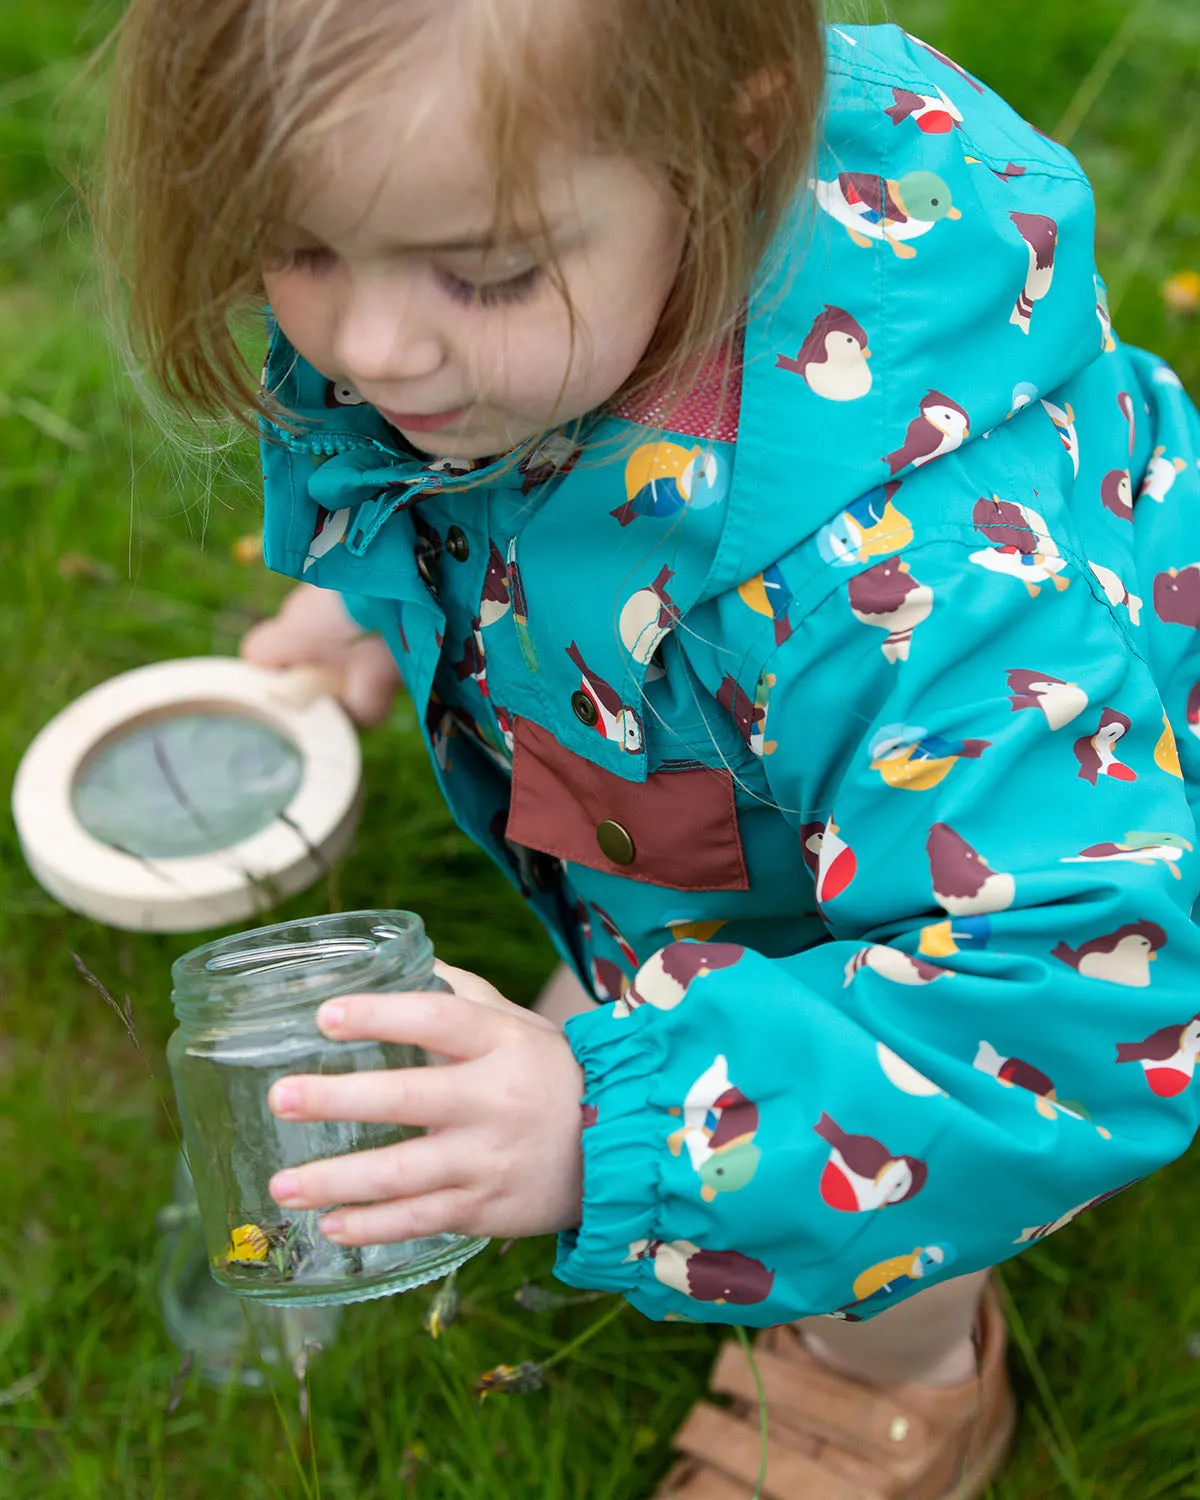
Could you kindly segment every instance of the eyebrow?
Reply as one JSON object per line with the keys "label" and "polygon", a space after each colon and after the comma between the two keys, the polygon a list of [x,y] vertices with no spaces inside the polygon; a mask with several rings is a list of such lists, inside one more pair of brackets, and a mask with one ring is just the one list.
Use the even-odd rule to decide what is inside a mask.
{"label": "eyebrow", "polygon": [[540,237],[540,232],[528,231],[519,231],[508,237],[503,238],[492,232],[436,242],[394,242],[389,248],[398,252],[446,253],[514,248],[526,245]]}

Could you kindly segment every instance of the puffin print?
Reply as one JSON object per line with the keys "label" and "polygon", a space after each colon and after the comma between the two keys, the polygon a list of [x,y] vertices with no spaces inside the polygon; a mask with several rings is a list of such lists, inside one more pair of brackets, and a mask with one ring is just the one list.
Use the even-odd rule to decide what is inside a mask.
{"label": "puffin print", "polygon": [[604,679],[589,671],[576,643],[572,641],[566,652],[580,673],[580,691],[590,703],[596,716],[591,725],[606,739],[616,744],[627,753],[641,753],[644,748],[643,730],[640,717],[632,706],[623,703],[617,691]]}
{"label": "puffin print", "polygon": [[835,180],[823,181],[810,179],[809,185],[822,209],[846,229],[855,245],[868,249],[877,242],[887,243],[898,257],[911,260],[917,252],[908,241],[928,233],[939,221],[961,219],[961,212],[954,206],[949,186],[937,175],[928,171],[916,171],[896,180],[865,173],[841,172]]}
{"label": "puffin print", "polygon": [[916,468],[960,447],[970,435],[970,420],[967,412],[959,405],[938,391],[930,390],[922,400],[919,415],[910,422],[902,446],[884,458],[893,476],[909,466]]}
{"label": "puffin print", "polygon": [[747,746],[752,749],[756,735],[761,739],[766,716],[766,703],[751,699],[732,675],[724,674],[716,696],[718,704],[729,714]]}
{"label": "puffin print", "polygon": [[937,821],[930,828],[926,847],[935,899],[952,916],[967,916],[992,913],[1009,908],[1015,896],[1015,880],[1011,874],[995,872],[978,852],[947,824]]}
{"label": "puffin print", "polygon": [[942,977],[952,977],[952,972],[933,964],[918,956],[910,955],[887,945],[873,944],[856,951],[845,964],[843,988],[847,988],[862,969],[867,968],[891,982],[911,986],[929,984]]}
{"label": "puffin print", "polygon": [[1028,708],[1040,709],[1052,731],[1058,730],[1071,722],[1088,707],[1089,700],[1087,694],[1077,683],[1064,681],[1048,674],[1025,669],[1013,669],[1006,673],[1012,711],[1016,712]]}
{"label": "puffin print", "polygon": [[511,601],[504,559],[495,542],[491,540],[488,562],[484,577],[479,616],[481,628],[486,629],[500,620],[509,612]]}
{"label": "puffin print", "polygon": [[1158,1097],[1173,1098],[1185,1091],[1193,1080],[1197,1060],[1200,1055],[1200,1012],[1186,1023],[1162,1028],[1140,1042],[1117,1044],[1117,1063],[1137,1062],[1141,1064],[1151,1091]]}
{"label": "puffin print", "polygon": [[787,610],[795,598],[777,564],[772,564],[761,573],[741,584],[737,591],[740,598],[755,612],[773,620],[776,645],[782,645],[791,637],[792,628],[788,620]]}
{"label": "puffin print", "polygon": [[626,1263],[649,1259],[653,1261],[656,1280],[696,1301],[718,1304],[748,1305],[764,1301],[770,1295],[775,1275],[762,1262],[732,1250],[703,1250],[685,1239],[671,1242],[641,1238],[630,1243]]}
{"label": "puffin print", "polygon": [[1080,450],[1073,407],[1068,402],[1063,409],[1041,397],[1041,404],[1053,423],[1073,466],[1074,476],[1078,477],[1080,465]]}
{"label": "puffin print", "polygon": [[314,563],[326,555],[343,540],[347,531],[352,508],[347,507],[331,512],[318,506],[316,528],[302,567],[302,572],[307,573]]}
{"label": "puffin print", "polygon": [[865,1212],[900,1203],[917,1195],[927,1181],[927,1166],[925,1162],[908,1155],[895,1156],[882,1143],[869,1136],[846,1132],[824,1111],[814,1127],[815,1132],[831,1149],[820,1178],[819,1189],[822,1200],[830,1207],[843,1212]]}
{"label": "puffin print", "polygon": [[1084,736],[1076,740],[1073,749],[1080,766],[1078,777],[1096,787],[1099,777],[1104,776],[1120,781],[1135,782],[1138,774],[1116,757],[1115,746],[1131,728],[1131,720],[1125,715],[1106,706],[1102,711],[1097,731],[1090,737]]}
{"label": "puffin print", "polygon": [[1156,744],[1153,758],[1155,765],[1166,773],[1182,780],[1184,776],[1180,762],[1178,748],[1173,729],[1165,713],[1162,717],[1163,730]]}
{"label": "puffin print", "polygon": [[869,748],[871,769],[879,772],[884,782],[891,787],[915,791],[929,790],[942,782],[960,758],[978,759],[992,743],[981,739],[949,739],[930,733],[922,727],[897,724],[882,727],[872,739]]}
{"label": "puffin print", "polygon": [[990,920],[986,915],[960,916],[946,921],[927,925],[920,932],[918,951],[925,959],[949,957],[960,952],[985,951],[990,943],[992,927]]}
{"label": "puffin print", "polygon": [[960,65],[928,43],[906,32],[907,39],[958,75],[961,80],[981,95],[985,92],[984,87],[967,73]]}
{"label": "puffin print", "polygon": [[1089,846],[1075,856],[1063,857],[1060,862],[1068,863],[1085,862],[1133,862],[1149,866],[1160,860],[1177,880],[1182,878],[1177,865],[1185,852],[1192,852],[1193,846],[1183,836],[1167,833],[1127,832],[1123,842],[1104,842]]}
{"label": "puffin print", "polygon": [[1105,508],[1122,519],[1133,522],[1133,499],[1131,477],[1127,469],[1109,471],[1101,482],[1101,501]]}
{"label": "puffin print", "polygon": [[538,658],[528,626],[528,616],[526,595],[517,557],[517,538],[509,539],[506,550],[506,579],[511,602],[514,627],[522,657],[530,672],[538,672]]}
{"label": "puffin print", "polygon": [[816,822],[803,825],[800,830],[801,853],[807,867],[814,878],[815,896],[818,906],[822,906],[835,898],[848,888],[857,874],[857,861],[852,849],[841,838],[838,826],[831,817],[827,823]]}
{"label": "puffin print", "polygon": [[1052,284],[1058,235],[1058,226],[1055,220],[1040,214],[1013,212],[1009,215],[1029,250],[1029,265],[1025,283],[1010,317],[1010,322],[1026,334],[1030,333],[1032,315],[1035,303],[1043,299],[1048,293]]}
{"label": "puffin print", "polygon": [[557,476],[566,476],[575,465],[582,450],[562,433],[554,433],[541,442],[518,465],[518,472],[523,476],[522,493],[527,494],[535,487],[546,483]]}
{"label": "puffin print", "polygon": [[675,573],[665,564],[650,585],[633,593],[622,608],[619,623],[621,641],[635,662],[644,665],[649,663],[667,633],[678,624],[681,614],[669,595],[668,585]]}
{"label": "puffin print", "polygon": [[973,526],[987,536],[993,545],[984,550],[970,554],[970,561],[988,570],[1018,579],[1025,584],[1031,598],[1039,597],[1041,585],[1048,581],[1060,592],[1069,587],[1069,579],[1059,576],[1067,564],[1049,535],[1044,517],[1030,507],[1003,500],[994,495],[991,499],[978,499],[973,509]]}
{"label": "puffin print", "polygon": [[1155,449],[1144,476],[1139,492],[1139,496],[1145,496],[1162,504],[1173,487],[1177,478],[1187,467],[1185,460],[1178,457],[1168,461],[1165,457],[1165,448],[1159,445]]}
{"label": "puffin print", "polygon": [[859,1274],[853,1284],[853,1295],[857,1303],[883,1298],[904,1287],[907,1282],[925,1279],[932,1273],[952,1263],[956,1257],[953,1248],[946,1244],[935,1244],[925,1247],[916,1247],[911,1252],[880,1261]]}
{"label": "puffin print", "polygon": [[[736,1192],[753,1179],[762,1153],[754,1143],[759,1121],[757,1106],[746,1098],[729,1080],[725,1055],[721,1055],[690,1085],[682,1111],[684,1125],[668,1137],[669,1150],[677,1157],[686,1144],[692,1167],[701,1180],[700,1198],[711,1203],[720,1192]],[[669,1112],[679,1115],[678,1108]]]}
{"label": "puffin print", "polygon": [[1071,1109],[1058,1103],[1054,1083],[1044,1072],[1017,1058],[1001,1056],[995,1047],[984,1039],[979,1044],[973,1066],[993,1078],[1004,1087],[1018,1087],[1026,1090],[1034,1096],[1036,1111],[1045,1119],[1056,1120],[1060,1112],[1079,1118]]}
{"label": "puffin print", "polygon": [[1150,986],[1150,964],[1168,940],[1163,928],[1154,922],[1143,920],[1122,927],[1084,943],[1074,950],[1061,940],[1052,951],[1052,956],[1074,969],[1080,976],[1138,988]]}
{"label": "puffin print", "polygon": [[872,375],[867,362],[871,357],[867,333],[851,314],[839,307],[827,305],[814,321],[795,359],[779,354],[776,363],[777,367],[800,374],[814,394],[831,401],[845,402],[862,398],[871,391]]}
{"label": "puffin print", "polygon": [[1143,601],[1140,597],[1130,593],[1118,575],[1107,567],[1097,564],[1089,559],[1088,565],[1100,584],[1110,604],[1115,608],[1124,606],[1128,609],[1131,625],[1138,626]]}
{"label": "puffin print", "polygon": [[895,495],[902,487],[902,481],[893,480],[867,493],[822,528],[817,537],[818,552],[825,561],[835,566],[852,566],[902,550],[913,540],[914,533],[910,520],[892,503]]}
{"label": "puffin print", "polygon": [[919,583],[904,560],[888,559],[857,575],[848,582],[848,596],[851,612],[863,624],[885,630],[887,635],[880,648],[889,663],[908,660],[913,632],[932,612],[934,598],[932,589]]}
{"label": "puffin print", "polygon": [[1153,604],[1156,615],[1164,622],[1179,624],[1192,629],[1200,628],[1200,563],[1192,563],[1180,569],[1171,568],[1155,576],[1153,586]]}
{"label": "puffin print", "polygon": [[687,506],[697,509],[707,508],[723,498],[727,484],[724,468],[715,453],[698,445],[688,448],[666,441],[640,445],[627,461],[625,472],[626,502],[610,513],[622,527],[630,525],[638,516],[666,519],[677,514]]}
{"label": "puffin print", "polygon": [[896,127],[911,119],[925,134],[945,134],[962,125],[963,118],[960,112],[950,99],[938,88],[935,96],[922,95],[894,86],[892,90],[894,102],[885,112]]}
{"label": "puffin print", "polygon": [[1055,1220],[1045,1224],[1024,1229],[1014,1244],[1032,1243],[1043,1239],[1065,1227],[1082,1213],[1114,1197],[1132,1184],[1128,1183],[1099,1195],[1071,1209]]}
{"label": "puffin print", "polygon": [[326,382],[324,393],[324,403],[326,408],[349,407],[355,407],[365,404],[365,400],[353,386],[343,381],[330,381]]}
{"label": "puffin print", "polygon": [[745,953],[744,946],[724,943],[701,944],[679,942],[666,945],[640,967],[624,998],[613,1007],[613,1015],[623,1019],[644,1004],[665,1011],[674,1009],[682,1002],[692,984],[714,972],[731,967],[741,960]]}

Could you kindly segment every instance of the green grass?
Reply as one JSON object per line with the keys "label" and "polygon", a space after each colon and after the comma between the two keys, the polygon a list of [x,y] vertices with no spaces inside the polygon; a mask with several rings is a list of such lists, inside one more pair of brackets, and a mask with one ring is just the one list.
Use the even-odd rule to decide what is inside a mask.
{"label": "green grass", "polygon": [[[155,1209],[168,1198],[176,1141],[157,1094],[169,1095],[162,1049],[171,1030],[168,965],[198,938],[121,935],[63,911],[27,875],[10,824],[0,826],[0,1500],[207,1500],[224,1493],[246,1500],[306,1494],[290,1445],[321,1495],[356,1500],[648,1496],[669,1462],[669,1436],[700,1392],[719,1334],[703,1327],[650,1324],[629,1309],[550,1373],[542,1393],[473,1401],[472,1381],[494,1363],[546,1358],[608,1309],[609,1302],[530,1315],[512,1300],[525,1279],[552,1286],[548,1239],[490,1251],[463,1270],[463,1315],[436,1343],[422,1328],[428,1293],[350,1308],[338,1343],[314,1364],[310,1379],[312,1454],[293,1382],[282,1383],[279,1400],[206,1390],[192,1377],[169,1412],[178,1359],[160,1324],[155,1283]],[[233,650],[245,626],[274,607],[287,584],[231,559],[232,541],[258,527],[254,455],[246,447],[205,468],[179,458],[142,413],[110,354],[87,243],[68,189],[49,162],[94,137],[96,120],[57,118],[51,104],[113,7],[69,0],[5,0],[0,22],[0,783],[6,786],[32,733],[78,693],[120,671],[158,658]],[[1188,1356],[1187,1334],[1200,1329],[1200,1162],[1196,1153],[1005,1268],[1015,1310],[1013,1368],[1025,1408],[1015,1455],[996,1500],[1143,1500],[1200,1496],[1200,1361]],[[1200,395],[1200,324],[1170,321],[1157,290],[1165,276],[1200,263],[1200,12],[1192,0],[1068,0],[1036,7],[1019,0],[897,0],[893,14],[984,76],[1046,131],[1099,93],[1070,141],[1095,180],[1101,209],[1099,251],[1126,339],[1162,351]],[[485,858],[458,834],[438,798],[411,712],[402,706],[388,725],[364,737],[368,810],[352,859],[279,915],[371,905],[421,909],[444,958],[485,973],[514,999],[529,999],[553,960],[549,944]],[[72,950],[119,995],[128,991],[155,1085],[115,1017],[74,968]]]}

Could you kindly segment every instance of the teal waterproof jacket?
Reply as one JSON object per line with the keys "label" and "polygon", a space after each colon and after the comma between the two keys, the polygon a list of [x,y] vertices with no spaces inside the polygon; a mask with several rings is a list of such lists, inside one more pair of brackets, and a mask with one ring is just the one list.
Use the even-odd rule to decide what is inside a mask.
{"label": "teal waterproof jacket", "polygon": [[303,427],[264,426],[267,560],[275,569],[346,594],[358,619],[385,633],[419,712],[435,772],[457,823],[498,862],[602,1008],[568,1022],[567,1036],[586,1074],[583,1223],[561,1237],[556,1272],[569,1285],[619,1291],[648,1316],[768,1325],[816,1312],[866,1318],[937,1279],[998,1263],[1186,1150],[1200,1115],[1200,935],[1191,918],[1200,866],[1194,810],[1200,774],[1200,417],[1163,363],[1116,340],[1093,264],[1093,195],[1076,161],[949,60],[893,27],[828,31],[829,88],[820,155],[750,301],[733,401],[719,411],[716,374],[661,426],[654,400],[601,412],[550,436],[521,467],[425,461],[348,388],[325,379],[274,334],[265,383]]}

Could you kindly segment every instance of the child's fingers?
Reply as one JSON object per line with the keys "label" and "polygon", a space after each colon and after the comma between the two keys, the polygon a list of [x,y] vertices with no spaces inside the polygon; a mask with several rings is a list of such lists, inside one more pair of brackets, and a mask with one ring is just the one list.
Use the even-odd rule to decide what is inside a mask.
{"label": "child's fingers", "polygon": [[418,1046],[459,1059],[478,1058],[494,1048],[505,1026],[511,1026],[513,1019],[494,1008],[457,995],[438,992],[402,992],[341,996],[320,1006],[316,1019],[323,1033],[334,1040],[369,1039]]}
{"label": "child's fingers", "polygon": [[394,1243],[446,1233],[473,1234],[479,1232],[473,1223],[477,1200],[466,1189],[450,1188],[445,1190],[406,1200],[378,1204],[365,1208],[339,1210],[317,1224],[323,1235],[337,1243],[361,1245],[381,1243]]}
{"label": "child's fingers", "polygon": [[412,1068],[400,1070],[361,1071],[336,1075],[294,1075],[278,1080],[268,1092],[268,1103],[274,1114],[282,1120],[329,1120],[392,1124],[431,1128],[465,1124],[475,1116],[471,1106],[473,1091],[441,1068]]}
{"label": "child's fingers", "polygon": [[547,1025],[552,1030],[558,1029],[534,1011],[509,1000],[490,983],[474,972],[448,965],[438,958],[434,960],[434,971],[448,983],[455,994],[475,1002],[520,1018],[524,1021]]}
{"label": "child's fingers", "polygon": [[367,1151],[355,1152],[323,1161],[316,1161],[275,1174],[270,1183],[271,1194],[281,1206],[292,1208],[319,1208],[342,1203],[376,1203],[426,1194],[465,1184],[471,1170],[462,1145],[456,1150],[452,1142],[441,1136],[427,1136]]}

